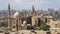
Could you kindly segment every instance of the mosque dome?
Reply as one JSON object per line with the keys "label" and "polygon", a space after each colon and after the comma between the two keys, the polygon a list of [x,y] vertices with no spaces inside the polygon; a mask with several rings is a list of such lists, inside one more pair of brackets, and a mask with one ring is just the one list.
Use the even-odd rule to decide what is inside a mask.
{"label": "mosque dome", "polygon": [[20,13],[17,11],[16,13],[15,11],[14,18],[16,18],[20,17]]}
{"label": "mosque dome", "polygon": [[23,25],[24,25],[28,22],[25,21],[23,21]]}

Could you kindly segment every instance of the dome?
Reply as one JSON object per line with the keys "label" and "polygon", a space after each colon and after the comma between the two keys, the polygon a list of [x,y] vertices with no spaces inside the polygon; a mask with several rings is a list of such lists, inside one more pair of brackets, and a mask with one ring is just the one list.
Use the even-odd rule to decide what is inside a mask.
{"label": "dome", "polygon": [[28,22],[24,21],[23,20],[23,24],[26,24]]}
{"label": "dome", "polygon": [[14,15],[14,18],[16,18],[20,17],[20,13],[18,12],[17,11]]}

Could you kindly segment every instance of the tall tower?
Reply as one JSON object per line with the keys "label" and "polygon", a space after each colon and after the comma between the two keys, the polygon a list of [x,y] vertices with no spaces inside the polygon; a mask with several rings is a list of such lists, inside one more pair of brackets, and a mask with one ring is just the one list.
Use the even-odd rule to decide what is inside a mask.
{"label": "tall tower", "polygon": [[36,25],[35,24],[35,18],[34,18],[36,14],[34,6],[32,6],[32,26]]}
{"label": "tall tower", "polygon": [[36,15],[36,12],[33,4],[32,9],[32,16]]}
{"label": "tall tower", "polygon": [[8,4],[8,27],[10,27],[10,4]]}

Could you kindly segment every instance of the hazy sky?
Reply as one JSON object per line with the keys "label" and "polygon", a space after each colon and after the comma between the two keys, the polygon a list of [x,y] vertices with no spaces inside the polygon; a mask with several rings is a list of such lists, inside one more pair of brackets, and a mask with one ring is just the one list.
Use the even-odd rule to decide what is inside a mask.
{"label": "hazy sky", "polygon": [[49,8],[56,9],[60,8],[60,0],[0,0],[0,10],[4,9],[8,9],[7,8],[9,2],[11,6],[11,9],[21,10],[22,9],[31,9],[32,5],[36,6],[35,7],[35,9],[48,9]]}

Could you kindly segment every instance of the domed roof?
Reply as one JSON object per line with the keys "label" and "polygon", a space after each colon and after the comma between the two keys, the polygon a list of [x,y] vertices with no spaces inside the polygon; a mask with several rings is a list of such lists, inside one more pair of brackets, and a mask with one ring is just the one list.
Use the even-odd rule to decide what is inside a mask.
{"label": "domed roof", "polygon": [[26,24],[28,22],[24,21],[23,20],[23,24]]}
{"label": "domed roof", "polygon": [[14,14],[14,18],[16,18],[20,17],[20,13],[18,11]]}

